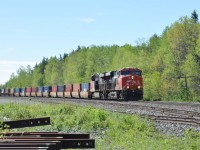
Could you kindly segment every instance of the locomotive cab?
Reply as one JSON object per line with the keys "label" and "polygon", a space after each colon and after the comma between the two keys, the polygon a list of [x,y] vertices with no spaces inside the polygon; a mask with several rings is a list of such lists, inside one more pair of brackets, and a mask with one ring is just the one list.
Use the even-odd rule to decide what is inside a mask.
{"label": "locomotive cab", "polygon": [[123,94],[123,97],[130,97],[139,98],[143,98],[143,84],[142,71],[140,69],[136,68],[124,68],[118,71],[118,76],[117,80],[116,90],[120,90],[122,92],[119,94]]}
{"label": "locomotive cab", "polygon": [[142,89],[143,87],[142,75],[142,71],[136,68],[125,68],[123,69],[118,72],[119,76],[119,80],[122,82],[120,82],[121,84],[119,86],[120,89]]}

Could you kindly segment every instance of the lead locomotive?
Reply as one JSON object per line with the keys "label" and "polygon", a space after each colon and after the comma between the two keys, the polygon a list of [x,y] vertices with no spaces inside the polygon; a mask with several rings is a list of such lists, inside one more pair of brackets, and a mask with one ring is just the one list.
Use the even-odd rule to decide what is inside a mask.
{"label": "lead locomotive", "polygon": [[136,68],[123,68],[123,69],[116,71],[107,72],[98,74],[95,74],[91,77],[90,86],[91,97],[99,97],[102,99],[126,99],[124,100],[131,99],[142,99],[143,97],[143,83],[142,72],[140,69]]}

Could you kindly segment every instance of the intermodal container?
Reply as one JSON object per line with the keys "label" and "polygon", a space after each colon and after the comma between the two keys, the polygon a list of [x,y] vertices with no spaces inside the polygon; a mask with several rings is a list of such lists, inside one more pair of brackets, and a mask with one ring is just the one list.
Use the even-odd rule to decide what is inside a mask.
{"label": "intermodal container", "polygon": [[10,94],[10,90],[11,89],[7,88],[5,89],[5,93]]}
{"label": "intermodal container", "polygon": [[57,93],[58,87],[57,85],[53,86],[52,87],[52,91],[50,92],[50,96],[53,97],[57,97]]}
{"label": "intermodal container", "polygon": [[38,87],[38,92],[43,92],[44,90],[44,88],[42,87]]}
{"label": "intermodal container", "polygon": [[80,98],[91,98],[89,90],[88,92],[80,92]]}
{"label": "intermodal container", "polygon": [[83,98],[89,98],[90,92],[89,93],[90,89],[90,83],[83,83],[81,84],[81,88],[80,97]]}
{"label": "intermodal container", "polygon": [[58,88],[58,86],[56,85],[54,86],[52,86],[52,92],[57,92]]}
{"label": "intermodal container", "polygon": [[91,90],[90,89],[90,83],[82,83],[81,86],[81,91],[84,92]]}
{"label": "intermodal container", "polygon": [[64,93],[64,97],[71,98],[72,96],[73,84],[66,84],[65,86]]}
{"label": "intermodal container", "polygon": [[52,90],[52,86],[44,86],[44,91],[42,92],[51,92]]}
{"label": "intermodal container", "polygon": [[10,91],[10,95],[13,96],[15,92],[15,88],[11,88]]}
{"label": "intermodal container", "polygon": [[15,92],[14,95],[16,96],[20,96],[21,88],[15,88]]}
{"label": "intermodal container", "polygon": [[37,87],[32,87],[32,92],[37,92]]}
{"label": "intermodal container", "polygon": [[73,85],[71,84],[66,84],[65,87],[65,92],[69,92],[73,91]]}
{"label": "intermodal container", "polygon": [[72,97],[76,98],[80,98],[81,84],[73,84],[73,86]]}
{"label": "intermodal container", "polygon": [[27,97],[31,96],[32,88],[33,87],[27,87],[26,90],[26,96],[29,96]]}
{"label": "intermodal container", "polygon": [[26,92],[30,92],[28,93],[32,92],[32,87],[27,87]]}
{"label": "intermodal container", "polygon": [[32,87],[31,96],[36,96],[37,91],[37,87]]}
{"label": "intermodal container", "polygon": [[52,92],[52,86],[44,86],[43,96],[45,97],[49,97],[50,95],[51,90]]}
{"label": "intermodal container", "polygon": [[1,89],[1,93],[5,93],[5,89]]}
{"label": "intermodal container", "polygon": [[72,92],[72,94],[71,94],[73,98],[80,98],[80,92]]}
{"label": "intermodal container", "polygon": [[15,93],[20,93],[21,92],[21,88],[15,88]]}
{"label": "intermodal container", "polygon": [[36,96],[41,97],[43,96],[44,89],[45,88],[41,86],[36,89],[38,89],[36,93]]}
{"label": "intermodal container", "polygon": [[64,97],[65,84],[64,86],[62,85],[58,85],[57,97]]}
{"label": "intermodal container", "polygon": [[64,92],[64,90],[65,86],[61,85],[58,85],[58,92]]}
{"label": "intermodal container", "polygon": [[81,84],[73,84],[73,92],[77,92],[81,91]]}
{"label": "intermodal container", "polygon": [[20,96],[25,96],[26,90],[26,88],[21,88]]}

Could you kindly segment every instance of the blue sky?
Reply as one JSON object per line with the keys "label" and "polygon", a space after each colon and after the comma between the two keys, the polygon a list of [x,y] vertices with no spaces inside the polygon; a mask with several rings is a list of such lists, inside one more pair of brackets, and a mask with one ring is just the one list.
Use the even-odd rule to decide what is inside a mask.
{"label": "blue sky", "polygon": [[36,62],[40,62],[43,57],[59,56],[59,54],[68,53],[79,46],[102,45],[111,45],[115,44],[122,45],[128,43],[136,46],[136,41],[142,40],[146,40],[155,33],[160,35],[167,25],[169,26],[183,16],[191,16],[192,11],[195,9],[199,15],[200,11],[200,0],[162,0],[101,0],[97,1],[93,0],[0,0],[0,77],[0,84],[5,83],[10,77],[11,73],[16,71],[20,66],[25,66],[30,65],[34,66]]}

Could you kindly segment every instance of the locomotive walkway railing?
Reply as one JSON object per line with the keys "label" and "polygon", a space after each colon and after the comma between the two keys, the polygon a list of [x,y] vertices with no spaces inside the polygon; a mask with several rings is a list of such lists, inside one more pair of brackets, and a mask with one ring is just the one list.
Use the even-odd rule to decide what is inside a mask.
{"label": "locomotive walkway railing", "polygon": [[[53,150],[68,149],[68,148],[72,149],[76,149],[85,148],[83,149],[91,148],[95,148],[95,141],[94,139],[90,139],[90,135],[88,134],[71,134],[55,132],[10,132],[6,133],[0,133],[0,149],[19,149],[36,149],[49,150]],[[27,127],[37,126],[44,125],[49,125],[50,123],[50,119],[51,118],[48,117],[44,118],[40,118],[30,119],[24,120],[10,121],[3,122],[2,129],[9,129]]]}

